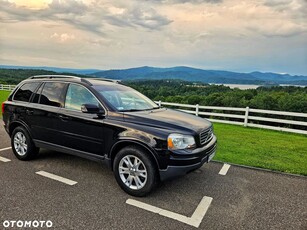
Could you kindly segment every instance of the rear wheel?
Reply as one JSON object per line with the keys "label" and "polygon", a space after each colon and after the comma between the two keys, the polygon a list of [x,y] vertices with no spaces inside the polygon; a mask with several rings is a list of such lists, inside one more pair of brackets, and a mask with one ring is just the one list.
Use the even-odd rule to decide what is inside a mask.
{"label": "rear wheel", "polygon": [[12,134],[11,139],[11,143],[13,151],[16,157],[21,160],[28,160],[32,159],[38,154],[39,150],[39,148],[35,147],[35,146],[30,136],[26,130],[26,129],[20,126],[16,128],[15,128]]}
{"label": "rear wheel", "polygon": [[157,179],[156,169],[152,160],[145,151],[140,148],[136,146],[130,146],[126,147],[119,151],[114,160],[113,169],[117,182],[124,191],[131,195],[136,196],[144,196],[151,192],[154,187],[155,187]]}

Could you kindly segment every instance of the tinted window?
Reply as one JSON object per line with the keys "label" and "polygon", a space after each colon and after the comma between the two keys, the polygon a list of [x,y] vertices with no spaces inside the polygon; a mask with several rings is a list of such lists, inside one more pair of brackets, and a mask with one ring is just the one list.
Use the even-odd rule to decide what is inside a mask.
{"label": "tinted window", "polygon": [[46,84],[45,82],[40,98],[39,103],[41,104],[58,107],[62,107],[63,105],[63,98],[65,83],[51,82],[47,82]]}
{"label": "tinted window", "polygon": [[81,111],[81,108],[82,104],[92,104],[96,105],[100,107],[98,100],[96,98],[89,90],[82,86],[74,84],[70,84],[68,88],[65,103],[65,108],[75,110]]}
{"label": "tinted window", "polygon": [[14,96],[14,100],[19,101],[23,101],[28,102],[32,94],[35,90],[39,83],[27,83],[18,89]]}

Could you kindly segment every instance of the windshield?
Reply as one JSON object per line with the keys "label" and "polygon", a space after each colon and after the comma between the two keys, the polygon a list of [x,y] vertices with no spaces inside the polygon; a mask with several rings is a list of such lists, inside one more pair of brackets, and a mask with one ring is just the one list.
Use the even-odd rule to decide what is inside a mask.
{"label": "windshield", "polygon": [[149,110],[159,108],[155,103],[145,96],[137,91],[131,88],[121,85],[101,85],[97,86],[93,86],[93,88],[97,90],[111,105],[119,111],[138,111]]}

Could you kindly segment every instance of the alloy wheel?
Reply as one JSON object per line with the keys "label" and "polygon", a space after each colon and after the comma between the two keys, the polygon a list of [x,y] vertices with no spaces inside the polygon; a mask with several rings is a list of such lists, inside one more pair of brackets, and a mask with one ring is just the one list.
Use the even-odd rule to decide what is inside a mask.
{"label": "alloy wheel", "polygon": [[27,151],[28,147],[25,135],[21,132],[17,132],[14,137],[14,142],[13,140],[14,146],[14,147],[18,155],[23,156],[27,153]]}
{"label": "alloy wheel", "polygon": [[138,190],[142,188],[146,185],[147,179],[147,170],[144,164],[138,157],[132,155],[128,155],[124,157],[123,157],[119,163],[119,174],[122,181],[127,187],[134,190]]}

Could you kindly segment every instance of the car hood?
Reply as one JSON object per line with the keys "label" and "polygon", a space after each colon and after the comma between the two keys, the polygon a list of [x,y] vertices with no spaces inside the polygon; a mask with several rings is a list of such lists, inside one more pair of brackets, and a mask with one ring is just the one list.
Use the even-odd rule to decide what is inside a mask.
{"label": "car hood", "polygon": [[135,123],[144,124],[148,126],[152,126],[161,128],[166,129],[185,131],[190,132],[188,131],[193,131],[198,133],[202,130],[209,128],[211,124],[208,120],[183,112],[176,110],[169,109],[165,108],[153,110],[148,111],[128,112],[124,112],[124,118],[125,122],[130,122]]}

